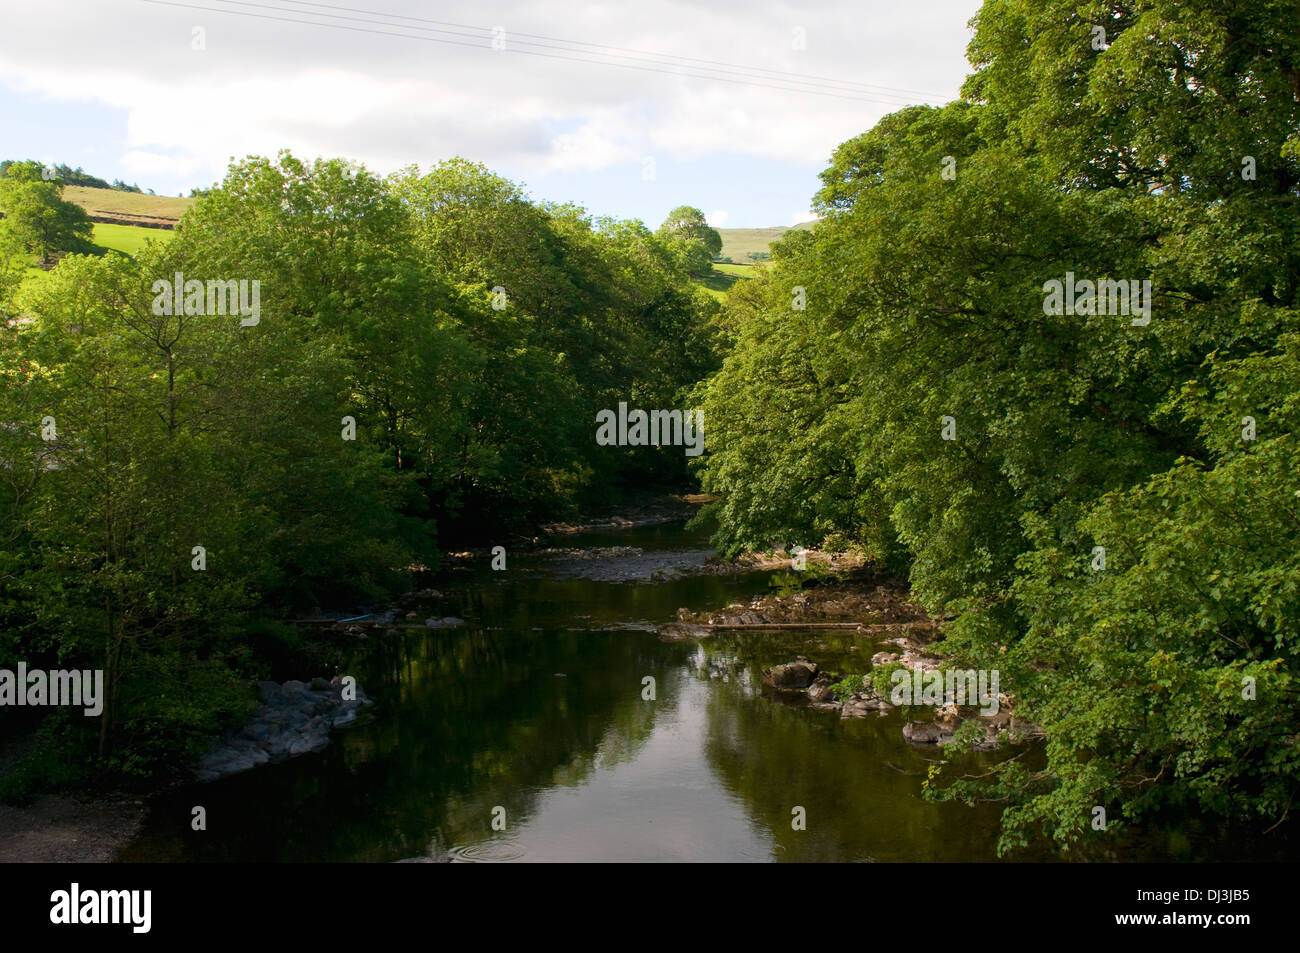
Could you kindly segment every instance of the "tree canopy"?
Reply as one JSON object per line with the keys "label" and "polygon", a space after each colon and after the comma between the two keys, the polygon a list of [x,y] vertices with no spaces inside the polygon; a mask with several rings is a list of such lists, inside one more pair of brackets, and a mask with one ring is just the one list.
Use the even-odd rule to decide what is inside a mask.
{"label": "tree canopy", "polygon": [[86,212],[80,206],[62,199],[63,183],[56,179],[47,179],[39,162],[9,162],[0,177],[0,248],[16,249],[36,256],[44,264],[54,252],[91,251],[92,224]]}
{"label": "tree canopy", "polygon": [[700,277],[708,275],[712,268],[712,260],[721,254],[722,240],[717,230],[708,225],[703,212],[694,207],[682,206],[671,211],[655,235],[667,243],[681,267],[693,276]]}
{"label": "tree canopy", "polygon": [[[53,270],[23,282],[0,340],[0,665],[55,663],[106,669],[109,696],[98,735],[56,713],[46,720],[50,749],[84,753],[64,762],[125,774],[175,771],[251,704],[247,686],[293,639],[273,622],[315,607],[352,607],[411,587],[413,566],[436,567],[445,542],[520,531],[621,490],[685,477],[681,448],[647,448],[640,454],[596,445],[596,411],[618,405],[671,407],[717,364],[717,305],[680,270],[668,247],[638,222],[593,221],[578,207],[534,205],[516,186],[463,159],[383,179],[346,160],[306,161],[284,154],[240,161],[186,213],[169,244],[152,243],[133,258],[68,255]],[[58,188],[10,169],[4,196]],[[178,283],[176,306],[160,306],[160,292]]]}
{"label": "tree canopy", "polygon": [[[987,0],[976,19],[964,99],[941,108],[904,108],[839,148],[823,176],[819,226],[776,244],[772,264],[729,308],[737,346],[699,393],[711,428],[702,485],[717,494],[718,543],[727,553],[840,534],[908,573],[916,597],[945,624],[943,645],[953,664],[999,669],[1022,714],[1047,729],[1046,765],[1036,771],[1009,757],[988,778],[936,784],[935,796],[1005,799],[1003,850],[1045,833],[1066,845],[1089,835],[1093,806],[1105,806],[1115,828],[1172,807],[1274,823],[1288,815],[1300,772],[1294,681],[1300,656],[1300,524],[1297,520],[1300,240],[1296,138],[1300,125],[1300,43],[1278,22],[1299,23],[1291,1],[1243,9],[1169,2],[1076,4]],[[1151,282],[1150,321],[1124,313],[1046,314],[1046,284],[1066,280]]]}

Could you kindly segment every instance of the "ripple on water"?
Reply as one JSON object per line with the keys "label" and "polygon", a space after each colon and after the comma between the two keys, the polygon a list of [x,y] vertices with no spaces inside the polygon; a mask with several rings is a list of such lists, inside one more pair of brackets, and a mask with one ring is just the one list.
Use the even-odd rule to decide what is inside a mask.
{"label": "ripple on water", "polygon": [[478,844],[455,846],[448,850],[447,855],[453,862],[464,863],[503,863],[519,860],[527,854],[526,848],[513,841],[489,841]]}

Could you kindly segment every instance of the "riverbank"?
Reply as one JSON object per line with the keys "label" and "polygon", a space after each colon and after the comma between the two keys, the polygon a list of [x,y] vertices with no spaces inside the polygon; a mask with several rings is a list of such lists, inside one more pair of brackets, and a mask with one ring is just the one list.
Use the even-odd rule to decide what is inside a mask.
{"label": "riverbank", "polygon": [[625,506],[608,515],[582,519],[576,522],[556,522],[542,527],[547,536],[566,536],[609,529],[622,529],[677,521],[692,518],[700,506],[717,498],[707,494],[668,494],[648,498],[638,503]]}
{"label": "riverbank", "polygon": [[[100,795],[48,793],[28,804],[0,804],[0,863],[111,863],[118,851],[134,839],[143,826],[150,804],[159,796],[190,781],[209,782],[259,766],[323,749],[330,743],[332,731],[355,722],[362,707],[372,704],[359,685],[345,686],[338,676],[330,681],[317,677],[310,684],[294,681],[257,683],[262,701],[252,719],[217,739],[207,754],[191,766],[190,777],[175,778],[134,794],[114,790]],[[0,753],[0,774],[10,767],[15,755],[13,746]]]}
{"label": "riverbank", "polygon": [[[573,521],[557,521],[538,527],[536,535],[516,537],[502,543],[508,555],[545,553],[567,537],[612,530],[622,530],[685,521],[694,517],[702,505],[716,498],[707,494],[663,494],[644,498],[638,502],[625,504],[596,516],[583,516]],[[483,545],[443,554],[447,569],[456,569],[476,560],[490,560],[493,556],[493,545]]]}
{"label": "riverbank", "polygon": [[123,796],[108,796],[97,798],[50,795],[26,806],[0,805],[0,863],[105,863],[111,861],[118,850],[133,839],[142,826],[147,810],[143,801]]}

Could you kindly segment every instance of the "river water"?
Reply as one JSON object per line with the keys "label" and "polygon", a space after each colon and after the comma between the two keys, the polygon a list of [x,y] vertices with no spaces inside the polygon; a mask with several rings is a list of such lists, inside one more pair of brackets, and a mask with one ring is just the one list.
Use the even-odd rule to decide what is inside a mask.
{"label": "river water", "polygon": [[[221,780],[174,791],[156,800],[143,830],[117,857],[123,861],[386,861],[423,857],[482,861],[994,861],[1000,807],[928,803],[920,795],[926,770],[940,752],[904,742],[899,713],[846,720],[764,687],[760,670],[803,653],[831,670],[864,669],[879,645],[852,630],[737,631],[691,642],[662,642],[651,628],[674,618],[678,607],[711,610],[769,591],[769,573],[709,574],[692,572],[711,555],[706,534],[675,523],[572,536],[563,551],[511,558],[504,573],[483,566],[453,573],[427,614],[462,616],[468,624],[452,630],[394,630],[360,641],[350,669],[376,704],[353,725],[336,731],[327,749]],[[1185,824],[1179,832],[1150,833],[1091,859],[1248,859],[1254,848],[1221,832],[1189,833]],[[977,753],[958,766],[975,774],[995,756]],[[194,805],[207,809],[207,831],[189,829]],[[1015,855],[1020,860],[1054,859],[1044,848]],[[654,678],[655,700],[644,699],[646,677]],[[794,829],[800,807],[805,829]]]}

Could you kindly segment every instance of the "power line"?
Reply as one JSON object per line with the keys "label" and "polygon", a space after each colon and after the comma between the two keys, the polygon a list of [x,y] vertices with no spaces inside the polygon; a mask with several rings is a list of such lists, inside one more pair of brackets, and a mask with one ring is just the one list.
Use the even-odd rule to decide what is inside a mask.
{"label": "power line", "polygon": [[[943,97],[938,94],[912,89],[842,80],[826,77],[678,55],[654,52],[560,38],[511,30],[510,36],[552,41],[573,46],[590,47],[597,50],[611,50],[621,54],[650,57],[657,60],[670,59],[702,64],[708,68],[726,72],[763,73],[790,77],[796,82],[823,81],[858,91],[916,95],[942,101]],[[395,19],[481,31],[487,28],[457,23],[315,2],[308,0],[281,0],[282,3],[379,16]],[[231,0],[217,0],[217,2],[231,2]]]}
{"label": "power line", "polygon": [[[803,89],[789,85],[792,81],[786,80],[778,80],[782,85],[731,79],[722,76],[702,75],[697,72],[688,72],[679,68],[659,69],[649,66],[572,57],[511,48],[507,48],[506,52],[514,52],[543,57],[597,65],[603,65],[698,78],[734,84],[774,89],[787,92],[802,92],[817,95],[825,95],[853,101],[872,102],[880,102],[889,105],[907,105],[909,101],[896,99],[884,99],[880,93],[869,96],[844,96],[839,90],[828,93],[822,93],[809,89]],[[481,44],[439,39],[435,37],[414,36],[407,33],[391,33],[387,31],[371,30],[309,20],[295,19],[234,11],[158,0],[145,0],[157,4],[207,10],[213,12],[223,12],[237,15],[299,24],[321,26],[329,28],[423,40],[478,49],[482,49]],[[404,29],[403,25],[367,19],[311,12],[303,15],[318,16],[326,16],[381,26],[390,26]],[[476,38],[482,34],[483,28],[468,27],[458,24],[450,24],[475,31],[470,33],[463,33],[446,30],[434,30],[419,27],[407,28],[458,36]],[[287,13],[292,11],[283,11],[278,8],[242,0],[216,0],[216,2]],[[548,44],[514,40],[515,44],[538,46],[549,49],[558,49],[568,53],[587,54],[582,50],[576,50],[566,47],[555,47]],[[617,54],[591,54],[611,57]],[[675,68],[676,64],[659,64]],[[717,71],[713,66],[705,68]],[[802,79],[793,82],[807,82]],[[770,77],[757,77],[764,80]],[[883,94],[891,97],[895,94]]]}
{"label": "power line", "polygon": [[[778,85],[706,75],[677,69],[665,69],[633,63],[609,62],[510,47],[505,52],[598,65],[683,76],[758,88],[823,96],[851,101],[882,103],[886,105],[905,105],[901,103],[880,99],[879,95],[869,97],[847,95],[837,92],[828,92],[785,85]],[[310,25],[345,31],[395,37],[483,50],[482,44],[345,25],[205,6],[168,0],[141,0],[146,3],[303,25]],[[288,13],[277,8],[238,0],[215,0],[223,2]],[[360,20],[373,25],[402,27],[398,24],[390,24],[380,21]],[[304,15],[329,16],[335,15],[310,13]],[[440,30],[427,32],[451,33],[452,31]],[[450,34],[473,36],[475,34]]]}

